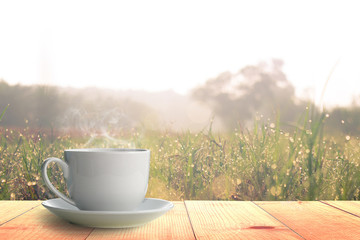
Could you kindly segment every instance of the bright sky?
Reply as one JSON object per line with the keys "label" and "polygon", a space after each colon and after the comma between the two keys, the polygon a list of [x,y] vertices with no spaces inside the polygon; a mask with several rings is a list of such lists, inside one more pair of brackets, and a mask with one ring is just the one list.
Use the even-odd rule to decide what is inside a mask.
{"label": "bright sky", "polygon": [[90,86],[125,89],[141,89],[151,91],[172,89],[180,93],[184,93],[225,71],[236,72],[246,65],[273,58],[281,58],[285,61],[284,70],[290,80],[298,89],[298,93],[302,94],[306,88],[313,88],[307,93],[318,103],[322,88],[334,65],[339,61],[331,78],[325,96],[326,105],[350,103],[352,95],[360,95],[360,2],[356,1],[265,1],[250,0],[246,1],[136,1],[19,1],[0,1],[0,77],[8,82],[27,84],[40,83],[79,87]]}

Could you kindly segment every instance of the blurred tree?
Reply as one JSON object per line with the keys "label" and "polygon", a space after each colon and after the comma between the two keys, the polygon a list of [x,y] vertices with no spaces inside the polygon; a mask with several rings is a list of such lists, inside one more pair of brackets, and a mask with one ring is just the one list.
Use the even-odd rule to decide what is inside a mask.
{"label": "blurred tree", "polygon": [[236,126],[239,122],[245,125],[254,118],[256,113],[260,114],[267,118],[279,115],[281,121],[284,122],[294,121],[305,108],[305,103],[296,98],[294,86],[287,80],[286,75],[282,72],[283,61],[274,59],[270,65],[263,62],[253,66],[246,66],[237,73],[233,74],[226,72],[213,79],[209,79],[204,85],[193,90],[192,95],[194,98],[206,103],[213,109],[215,115],[221,118],[225,126],[230,129]]}
{"label": "blurred tree", "polygon": [[329,118],[326,123],[327,131],[335,134],[340,131],[344,134],[351,135],[360,135],[360,105],[354,103],[350,106],[344,107],[336,107],[331,110],[329,116]]}
{"label": "blurred tree", "polygon": [[55,87],[43,86],[38,86],[35,90],[35,96],[36,100],[34,106],[35,120],[38,127],[52,127],[56,126],[57,120],[58,117],[64,114],[64,109],[61,108],[62,102],[57,90]]}
{"label": "blurred tree", "polygon": [[61,107],[61,102],[59,98],[57,90],[55,87],[38,86],[23,86],[19,85],[11,86],[4,81],[0,81],[0,108],[9,105],[7,113],[3,120],[3,125],[20,127],[21,126],[25,126],[28,122],[30,126],[41,127],[50,127],[55,125],[57,117],[63,114]]}
{"label": "blurred tree", "polygon": [[29,93],[33,90],[28,87],[23,87],[19,85],[11,86],[4,81],[0,81],[0,107],[3,108],[7,105],[9,105],[7,112],[2,121],[2,125],[13,126],[25,126],[25,119],[29,119],[26,113],[33,110],[30,103],[33,103],[34,99],[30,97],[33,94]]}
{"label": "blurred tree", "polygon": [[9,105],[0,125],[11,127],[22,127],[27,125],[31,127],[44,128],[54,128],[65,127],[71,129],[77,129],[83,132],[88,132],[102,130],[106,129],[117,130],[121,128],[131,128],[137,125],[156,125],[157,122],[155,110],[144,104],[123,97],[119,95],[109,96],[105,90],[93,89],[76,90],[70,89],[62,90],[56,87],[35,85],[33,86],[11,85],[0,79],[0,109],[4,109]]}

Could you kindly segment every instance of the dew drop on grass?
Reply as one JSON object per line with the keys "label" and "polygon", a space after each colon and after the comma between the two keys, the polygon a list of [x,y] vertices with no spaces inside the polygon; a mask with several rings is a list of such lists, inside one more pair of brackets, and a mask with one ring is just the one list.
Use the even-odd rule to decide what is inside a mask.
{"label": "dew drop on grass", "polygon": [[270,191],[273,196],[277,195],[276,194],[276,190],[274,186],[272,187],[271,187]]}
{"label": "dew drop on grass", "polygon": [[275,187],[274,185],[273,187],[271,187],[270,191],[273,196],[276,196],[281,194],[281,187],[279,186]]}

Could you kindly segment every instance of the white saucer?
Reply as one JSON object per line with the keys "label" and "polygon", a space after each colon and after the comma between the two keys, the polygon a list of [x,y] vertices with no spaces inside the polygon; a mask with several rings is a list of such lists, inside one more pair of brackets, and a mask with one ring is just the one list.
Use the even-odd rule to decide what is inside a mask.
{"label": "white saucer", "polygon": [[132,211],[83,211],[59,198],[55,199],[52,199],[42,202],[43,206],[56,215],[72,223],[73,223],[89,227],[106,228],[125,228],[139,226],[151,221],[159,217],[174,207],[173,203],[165,200],[150,198],[146,198],[139,207]]}

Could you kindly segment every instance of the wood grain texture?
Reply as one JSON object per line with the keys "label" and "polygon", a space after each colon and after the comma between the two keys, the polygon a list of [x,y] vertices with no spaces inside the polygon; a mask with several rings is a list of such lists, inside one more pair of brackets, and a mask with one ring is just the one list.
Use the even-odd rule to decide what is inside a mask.
{"label": "wood grain texture", "polygon": [[[10,221],[3,224],[0,228],[0,240],[28,239],[49,239],[53,240],[60,239],[85,239],[90,233],[93,229],[91,228],[81,227],[67,222],[59,218],[48,211],[48,210],[41,206],[34,208]],[[22,202],[19,202],[19,207],[21,207]],[[13,205],[15,210],[17,208]]]}
{"label": "wood grain texture", "polygon": [[279,239],[300,239],[302,238],[286,227],[260,208],[251,202],[219,201],[184,201],[197,239]]}
{"label": "wood grain texture", "polygon": [[1,200],[0,203],[0,225],[1,225],[10,220],[16,217],[33,208],[41,205],[41,201],[9,201]]}
{"label": "wood grain texture", "polygon": [[338,208],[355,215],[359,217],[360,217],[360,202],[358,201],[320,201],[331,206]]}
{"label": "wood grain texture", "polygon": [[306,239],[360,239],[360,218],[320,202],[300,202],[254,202],[273,216]]}
{"label": "wood grain texture", "polygon": [[188,217],[185,206],[183,202],[174,202],[174,208],[168,212],[166,214],[143,226],[135,228],[121,229],[95,229],[90,235],[87,239],[143,239],[141,240],[150,239],[180,239],[195,239]]}

